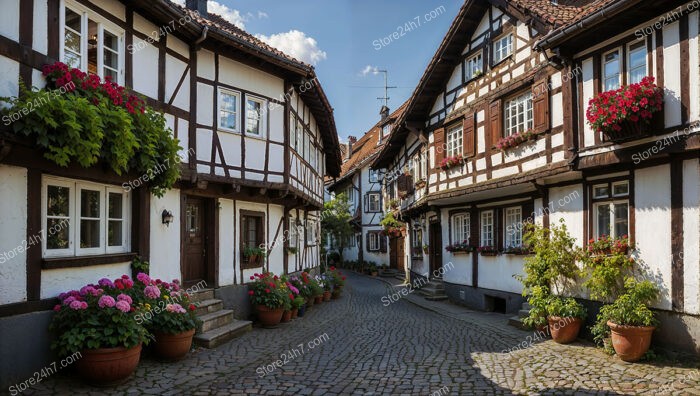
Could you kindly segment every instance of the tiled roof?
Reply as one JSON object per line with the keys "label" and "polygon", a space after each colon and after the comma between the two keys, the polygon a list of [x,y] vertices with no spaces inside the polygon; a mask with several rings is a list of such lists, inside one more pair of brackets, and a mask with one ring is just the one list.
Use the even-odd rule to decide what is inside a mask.
{"label": "tiled roof", "polygon": [[572,24],[583,18],[600,10],[610,4],[620,0],[560,0],[555,4],[550,0],[511,0],[510,4],[519,9],[526,11],[544,22],[555,27]]}
{"label": "tiled roof", "polygon": [[[380,144],[378,144],[382,126],[387,122],[381,121],[376,124],[352,145],[352,154],[350,158],[344,161],[341,167],[341,173],[338,182],[366,164],[369,164],[381,150],[389,139],[385,138]],[[408,102],[404,102],[399,108],[389,115],[390,122],[393,123],[404,111]]]}

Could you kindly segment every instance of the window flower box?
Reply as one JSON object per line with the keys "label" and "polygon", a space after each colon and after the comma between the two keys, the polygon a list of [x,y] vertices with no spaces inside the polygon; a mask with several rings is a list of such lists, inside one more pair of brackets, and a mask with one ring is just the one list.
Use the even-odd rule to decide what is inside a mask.
{"label": "window flower box", "polygon": [[423,256],[423,251],[422,247],[418,246],[414,246],[413,248],[412,246],[412,255],[413,257],[422,258]]}
{"label": "window flower box", "polygon": [[420,179],[414,183],[414,187],[417,189],[420,189],[425,187],[427,183],[425,179]]}
{"label": "window flower box", "polygon": [[452,168],[460,165],[463,161],[463,156],[461,155],[456,155],[458,156],[447,157],[442,160],[440,164],[440,168],[445,171],[446,171]]}
{"label": "window flower box", "polygon": [[663,89],[655,84],[653,77],[645,77],[641,82],[624,86],[618,89],[601,93],[590,100],[586,115],[589,124],[597,132],[601,132],[610,140],[616,142],[643,137],[649,133],[649,126],[654,114],[662,110],[663,106]]}
{"label": "window flower box", "polygon": [[506,248],[503,252],[504,254],[517,255],[527,255],[532,254],[532,252],[529,248],[525,247],[508,247],[510,248]]}
{"label": "window flower box", "polygon": [[448,245],[445,248],[445,250],[453,254],[466,253],[470,253],[474,251],[475,249],[474,247],[469,245],[468,240],[465,240],[460,243],[459,242],[454,244]]}
{"label": "window flower box", "polygon": [[477,247],[477,252],[482,256],[495,256],[499,253],[497,249],[493,246],[482,246],[478,248]]}
{"label": "window flower box", "polygon": [[599,256],[620,255],[627,255],[632,248],[627,235],[614,239],[607,235],[603,235],[597,239],[590,239],[587,249],[590,254]]}
{"label": "window flower box", "polygon": [[504,151],[517,146],[528,141],[534,140],[536,137],[536,133],[531,130],[527,130],[522,132],[518,133],[502,138],[497,142],[496,146],[499,150]]}

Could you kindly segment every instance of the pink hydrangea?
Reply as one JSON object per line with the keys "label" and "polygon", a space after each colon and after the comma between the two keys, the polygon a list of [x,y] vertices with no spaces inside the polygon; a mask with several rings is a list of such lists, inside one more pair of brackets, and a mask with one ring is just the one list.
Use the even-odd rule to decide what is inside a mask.
{"label": "pink hydrangea", "polygon": [[126,288],[132,288],[134,284],[133,280],[126,278],[128,279],[123,279],[123,283]]}
{"label": "pink hydrangea", "polygon": [[98,305],[101,309],[106,307],[110,308],[115,306],[115,300],[112,296],[105,295],[99,298]]}
{"label": "pink hydrangea", "polygon": [[65,305],[69,305],[78,300],[73,296],[68,296],[63,300],[63,304]]}
{"label": "pink hydrangea", "polygon": [[123,300],[116,302],[116,308],[125,313],[129,312],[131,309],[131,307],[129,303]]}
{"label": "pink hydrangea", "polygon": [[70,308],[74,310],[82,310],[87,309],[88,306],[86,302],[82,301],[79,301],[75,300],[70,303]]}
{"label": "pink hydrangea", "polygon": [[152,286],[146,286],[144,289],[144,295],[148,298],[155,299],[159,297],[160,297],[160,291],[158,287],[154,286],[150,285]]}
{"label": "pink hydrangea", "polygon": [[141,282],[146,285],[148,285],[150,282],[150,277],[146,274],[142,272],[137,275],[137,280]]}
{"label": "pink hydrangea", "polygon": [[186,313],[186,311],[180,304],[174,303],[176,304],[168,304],[166,305],[166,309],[168,312],[181,313]]}
{"label": "pink hydrangea", "polygon": [[133,303],[132,298],[128,295],[124,294],[120,294],[117,298],[118,301],[125,301],[129,304],[131,304]]}
{"label": "pink hydrangea", "polygon": [[105,287],[113,288],[115,287],[114,283],[110,280],[106,278],[103,278],[99,280],[98,283],[100,286]]}

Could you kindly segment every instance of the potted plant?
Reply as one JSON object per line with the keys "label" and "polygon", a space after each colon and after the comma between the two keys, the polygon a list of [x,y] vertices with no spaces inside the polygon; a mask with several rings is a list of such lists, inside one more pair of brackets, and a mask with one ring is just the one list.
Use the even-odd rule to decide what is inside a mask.
{"label": "potted plant", "polygon": [[658,321],[648,306],[658,298],[659,292],[658,288],[650,280],[638,281],[630,276],[625,279],[625,292],[611,304],[603,306],[599,314],[599,321],[605,320],[611,334],[612,345],[616,353],[624,362],[635,362],[642,358],[649,349],[653,332],[656,328]]}
{"label": "potted plant", "polygon": [[269,272],[257,274],[250,278],[254,281],[248,284],[250,300],[252,305],[256,310],[261,324],[265,327],[273,327],[280,323],[284,310],[285,299],[287,298],[287,294],[280,286],[280,282],[278,277]]}
{"label": "potted plant", "polygon": [[297,295],[292,301],[292,319],[295,319],[304,315],[305,301],[305,300],[301,295]]}
{"label": "potted plant", "polygon": [[49,329],[57,336],[51,346],[61,358],[78,352],[82,355],[76,363],[76,368],[81,377],[89,383],[104,386],[121,383],[131,375],[138,365],[142,344],[148,344],[149,336],[146,327],[135,319],[136,308],[128,292],[133,288],[134,283],[126,274],[113,282],[103,277],[97,284],[86,285],[79,291],[73,290],[58,296],[60,303],[54,307],[54,314]]}
{"label": "potted plant", "polygon": [[547,306],[550,295],[548,287],[540,285],[535,285],[523,291],[523,294],[527,299],[530,309],[527,317],[523,318],[523,324],[540,332],[546,332],[548,327],[547,312]]}
{"label": "potted plant", "polygon": [[394,210],[398,208],[400,203],[398,199],[392,199],[388,200],[385,206],[388,209]]}
{"label": "potted plant", "polygon": [[370,264],[369,271],[371,276],[376,277],[378,274],[378,270],[376,266],[377,265],[372,264],[371,266]]}
{"label": "potted plant", "polygon": [[[154,280],[144,273],[139,273],[133,290],[139,290],[147,298],[146,303],[150,315],[140,314],[136,320],[143,318],[147,328],[155,337],[154,351],[161,359],[175,361],[184,358],[191,348],[194,335],[201,322],[196,315],[196,306],[190,301],[189,294],[181,290],[180,281],[174,279],[172,283],[164,282],[159,279]],[[152,288],[158,288],[158,293]]]}
{"label": "potted plant", "polygon": [[624,86],[618,89],[600,93],[589,101],[589,106],[586,113],[587,121],[596,132],[601,132],[612,141],[622,141],[641,137],[647,134],[649,125],[654,114],[663,109],[663,89],[655,84],[653,77],[645,77],[641,82]]}
{"label": "potted plant", "polygon": [[310,278],[309,283],[312,293],[313,302],[309,306],[316,304],[319,304],[323,302],[323,298],[324,286],[317,278]]}
{"label": "potted plant", "polygon": [[330,267],[329,275],[332,281],[333,286],[332,293],[332,299],[338,299],[344,286],[346,279],[342,272],[338,270],[334,267]]}
{"label": "potted plant", "polygon": [[498,250],[493,246],[481,246],[476,250],[483,256],[494,256],[498,255]]}
{"label": "potted plant", "polygon": [[321,275],[316,277],[319,285],[323,290],[322,294],[323,298],[323,301],[330,301],[331,297],[332,284],[332,280],[330,276],[326,274]]}
{"label": "potted plant", "polygon": [[284,309],[282,317],[280,322],[282,323],[286,323],[292,320],[292,302],[294,298],[293,294],[291,293],[285,295],[283,307]]}
{"label": "potted plant", "polygon": [[522,132],[521,132],[501,138],[497,143],[496,146],[499,150],[504,151],[513,147],[515,147],[523,143],[534,139],[537,135],[531,130],[527,130]]}
{"label": "potted plant", "polygon": [[450,168],[458,166],[463,162],[463,158],[462,155],[458,155],[450,157],[446,157],[442,160],[440,164],[440,168],[445,171],[449,170]]}
{"label": "potted plant", "polygon": [[554,296],[549,299],[546,310],[547,308],[549,330],[553,340],[558,343],[565,344],[575,341],[577,337],[586,314],[586,309],[573,298],[565,298]]}
{"label": "potted plant", "polygon": [[249,264],[257,264],[265,257],[266,253],[265,249],[261,247],[257,247],[245,246],[243,253],[244,257]]}

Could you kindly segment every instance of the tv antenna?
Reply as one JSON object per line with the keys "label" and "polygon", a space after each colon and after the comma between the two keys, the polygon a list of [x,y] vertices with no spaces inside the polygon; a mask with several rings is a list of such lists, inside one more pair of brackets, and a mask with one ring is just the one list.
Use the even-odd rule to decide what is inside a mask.
{"label": "tv antenna", "polygon": [[388,109],[388,102],[390,98],[388,95],[388,90],[398,88],[395,86],[388,86],[388,71],[386,70],[377,70],[376,73],[383,73],[384,75],[384,97],[379,97],[376,99],[385,101],[384,102],[384,107],[385,105]]}

